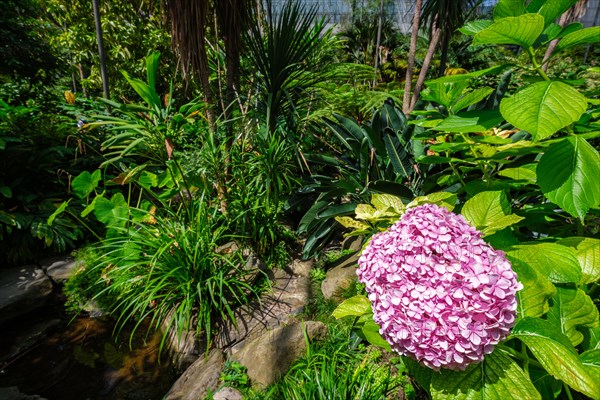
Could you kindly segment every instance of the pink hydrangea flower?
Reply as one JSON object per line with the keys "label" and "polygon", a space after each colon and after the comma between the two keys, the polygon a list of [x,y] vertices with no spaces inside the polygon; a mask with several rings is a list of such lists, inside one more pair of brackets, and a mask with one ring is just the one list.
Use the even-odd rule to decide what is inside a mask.
{"label": "pink hydrangea flower", "polygon": [[522,287],[503,252],[495,250],[481,238],[481,234],[462,217],[432,203],[409,209],[389,230],[374,235],[359,259],[358,278],[365,285],[373,309],[375,322],[380,326],[380,333],[398,353],[411,357],[422,364],[436,370],[443,368],[463,370],[469,365],[483,360],[484,355],[491,353],[495,345],[506,338],[515,322],[517,305],[516,294]]}

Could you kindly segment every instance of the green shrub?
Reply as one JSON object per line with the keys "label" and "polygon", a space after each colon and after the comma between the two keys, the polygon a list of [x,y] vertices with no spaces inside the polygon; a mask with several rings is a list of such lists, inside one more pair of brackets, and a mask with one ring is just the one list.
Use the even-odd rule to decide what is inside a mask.
{"label": "green shrub", "polygon": [[186,329],[196,329],[197,333],[204,332],[209,343],[217,320],[235,321],[233,309],[256,295],[247,272],[242,267],[244,262],[241,252],[219,253],[217,247],[231,239],[225,232],[223,222],[218,213],[209,207],[202,198],[188,204],[188,212],[165,211],[164,215],[147,214],[139,223],[113,227],[111,235],[96,246],[95,250],[101,255],[96,266],[90,272],[98,276],[98,270],[102,271],[95,285],[103,288],[95,298],[106,294],[116,296],[110,310],[117,317],[119,328],[133,319],[140,322],[145,318],[151,318],[150,328],[158,329],[162,326],[181,334]]}

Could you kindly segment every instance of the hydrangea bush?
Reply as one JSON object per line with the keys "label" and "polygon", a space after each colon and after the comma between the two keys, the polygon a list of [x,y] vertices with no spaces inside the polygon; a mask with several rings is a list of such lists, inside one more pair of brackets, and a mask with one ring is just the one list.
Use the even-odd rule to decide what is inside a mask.
{"label": "hydrangea bush", "polygon": [[481,234],[462,217],[434,204],[425,204],[408,210],[401,219],[386,231],[375,235],[360,257],[357,272],[360,281],[365,284],[369,299],[372,303],[375,322],[380,326],[380,333],[398,353],[411,357],[426,366],[436,370],[443,368],[463,370],[470,364],[482,361],[485,354],[491,353],[495,345],[507,337],[515,321],[517,302],[515,295],[522,287],[503,252],[495,250],[481,239]]}

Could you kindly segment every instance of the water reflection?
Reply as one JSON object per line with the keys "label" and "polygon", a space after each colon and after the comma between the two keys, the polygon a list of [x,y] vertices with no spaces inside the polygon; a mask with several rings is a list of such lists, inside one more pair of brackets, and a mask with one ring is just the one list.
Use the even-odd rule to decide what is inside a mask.
{"label": "water reflection", "polygon": [[[44,339],[21,349],[24,338],[22,332],[20,339],[15,325],[24,324],[20,322],[10,322],[11,326],[3,329],[0,338],[4,346],[10,346],[2,352],[2,360],[0,376],[0,387],[18,386],[21,392],[39,395],[49,400],[160,400],[171,387],[177,376],[164,357],[159,361],[159,347],[161,336],[158,334],[147,336],[145,326],[140,326],[134,336],[130,337],[131,331],[122,330],[116,342],[113,337],[113,324],[107,319],[80,317],[67,324],[62,322],[51,328]],[[29,330],[21,326],[20,332]]]}

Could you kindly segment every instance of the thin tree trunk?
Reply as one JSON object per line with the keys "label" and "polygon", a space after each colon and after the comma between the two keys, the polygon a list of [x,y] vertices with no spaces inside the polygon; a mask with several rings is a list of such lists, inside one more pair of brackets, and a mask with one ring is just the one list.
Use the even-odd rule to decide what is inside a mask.
{"label": "thin tree trunk", "polygon": [[109,87],[107,71],[104,51],[102,29],[99,9],[98,0],[92,0],[95,23],[100,63],[101,72],[103,88],[103,93],[104,97],[108,99],[110,96],[109,91]]}
{"label": "thin tree trunk", "polygon": [[[550,42],[546,51],[543,58],[542,65],[542,70],[546,73],[549,65],[549,62],[548,62],[554,50],[558,43],[558,39],[555,39]],[[561,17],[559,20],[558,24],[562,27],[566,26],[567,21],[567,17],[568,13],[566,11]]]}
{"label": "thin tree trunk", "polygon": [[440,65],[439,67],[437,76],[440,77],[444,75],[445,73],[447,63],[449,47],[449,43],[451,35],[446,32],[443,39],[441,55],[440,60]]}
{"label": "thin tree trunk", "polygon": [[376,41],[374,68],[375,76],[373,82],[373,87],[375,87],[377,80],[377,73],[379,64],[380,52],[381,34],[383,19],[384,4],[384,0],[381,0],[379,13],[378,20],[378,27]]}
{"label": "thin tree trunk", "polygon": [[420,17],[422,5],[422,0],[417,0],[415,6],[415,10],[413,18],[410,46],[405,81],[405,88],[403,98],[403,110],[404,114],[408,114],[410,111],[411,94],[412,86],[412,82],[416,53],[418,34],[420,22]]}
{"label": "thin tree trunk", "polygon": [[85,78],[86,80],[84,69],[82,64],[80,63],[78,63],[78,67],[80,78],[80,82],[83,95],[83,96],[87,98],[87,91],[86,86],[84,83]]}
{"label": "thin tree trunk", "polygon": [[409,113],[413,110],[420,96],[421,91],[435,52],[440,40],[441,33],[441,29],[434,25],[430,39],[430,43],[427,54],[425,58],[419,75],[415,86],[414,91],[411,102]]}

